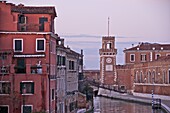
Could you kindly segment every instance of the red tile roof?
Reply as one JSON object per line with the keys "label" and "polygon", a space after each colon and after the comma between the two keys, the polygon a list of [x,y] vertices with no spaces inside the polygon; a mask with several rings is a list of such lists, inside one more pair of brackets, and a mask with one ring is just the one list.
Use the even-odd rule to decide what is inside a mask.
{"label": "red tile roof", "polygon": [[20,6],[12,6],[11,9],[12,12],[16,12],[26,14],[53,14],[56,18],[57,15],[56,14],[55,7],[42,7],[28,6],[18,5]]}
{"label": "red tile roof", "polygon": [[134,47],[127,49],[124,50],[124,52],[128,51],[139,50],[170,50],[170,44],[164,44],[152,43],[154,44],[148,43],[142,43]]}

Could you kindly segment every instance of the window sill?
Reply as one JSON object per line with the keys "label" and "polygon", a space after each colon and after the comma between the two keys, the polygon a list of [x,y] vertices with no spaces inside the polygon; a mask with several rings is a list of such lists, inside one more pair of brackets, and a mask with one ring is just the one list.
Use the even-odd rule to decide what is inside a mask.
{"label": "window sill", "polygon": [[23,95],[35,95],[33,94],[20,94]]}
{"label": "window sill", "polygon": [[45,52],[45,50],[36,50],[36,52]]}
{"label": "window sill", "polygon": [[11,94],[0,94],[0,96],[9,96]]}

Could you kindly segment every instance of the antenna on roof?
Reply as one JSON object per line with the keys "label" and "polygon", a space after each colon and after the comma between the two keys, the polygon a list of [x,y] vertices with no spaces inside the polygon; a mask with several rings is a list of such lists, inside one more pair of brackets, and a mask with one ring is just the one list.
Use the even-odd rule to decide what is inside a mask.
{"label": "antenna on roof", "polygon": [[108,16],[108,38],[109,36],[109,26],[110,28],[109,24],[109,20],[110,18]]}

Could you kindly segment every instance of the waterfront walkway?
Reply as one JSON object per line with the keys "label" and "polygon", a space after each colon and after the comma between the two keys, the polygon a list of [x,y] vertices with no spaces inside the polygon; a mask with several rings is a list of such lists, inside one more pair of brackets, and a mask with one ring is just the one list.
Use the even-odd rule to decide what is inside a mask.
{"label": "waterfront walkway", "polygon": [[[151,105],[152,103],[152,99],[150,98],[135,96],[123,93],[120,93],[104,89],[100,88],[99,89],[98,96],[101,96],[114,99],[122,100],[126,101],[133,102],[143,103]],[[170,113],[170,100],[162,100],[162,105],[161,103],[162,109],[163,109],[168,113]]]}

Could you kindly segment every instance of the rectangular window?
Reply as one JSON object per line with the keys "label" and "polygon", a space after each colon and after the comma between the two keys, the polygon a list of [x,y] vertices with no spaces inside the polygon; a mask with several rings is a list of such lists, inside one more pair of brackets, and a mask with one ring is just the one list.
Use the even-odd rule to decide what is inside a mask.
{"label": "rectangular window", "polygon": [[74,70],[74,65],[75,67],[74,62],[74,61],[72,61],[72,70]]}
{"label": "rectangular window", "polygon": [[11,83],[9,82],[0,82],[0,94],[10,94],[11,88]]}
{"label": "rectangular window", "polygon": [[34,94],[34,82],[21,82],[20,85],[20,93],[23,94]]}
{"label": "rectangular window", "polygon": [[55,100],[55,90],[53,88],[51,91],[51,96],[52,100]]}
{"label": "rectangular window", "polygon": [[146,54],[141,54],[141,61],[144,62],[147,60]]}
{"label": "rectangular window", "polygon": [[75,70],[75,62],[73,61],[69,61],[69,70]]}
{"label": "rectangular window", "polygon": [[26,22],[26,17],[23,15],[19,15],[18,18],[18,23],[21,24],[25,24]]}
{"label": "rectangular window", "polygon": [[66,59],[65,56],[62,56],[62,65],[65,66],[65,64],[66,60],[64,59]]}
{"label": "rectangular window", "polygon": [[48,18],[44,17],[40,17],[42,18],[39,18],[39,22],[40,26],[39,27],[39,31],[44,31],[44,23],[48,21]]}
{"label": "rectangular window", "polygon": [[135,54],[130,54],[130,61],[133,62],[135,61]]}
{"label": "rectangular window", "polygon": [[9,110],[9,106],[7,105],[0,105],[0,113],[10,113],[8,112]]}
{"label": "rectangular window", "polygon": [[23,39],[14,39],[13,42],[13,46],[14,52],[23,52]]}
{"label": "rectangular window", "polygon": [[25,59],[22,58],[20,59],[21,58],[17,59],[17,65],[15,67],[15,73],[26,73],[26,70]]}
{"label": "rectangular window", "polygon": [[22,105],[22,113],[32,113],[33,107],[32,109],[32,105]]}
{"label": "rectangular window", "polygon": [[36,52],[45,52],[45,39],[43,38],[37,38],[36,41]]}

